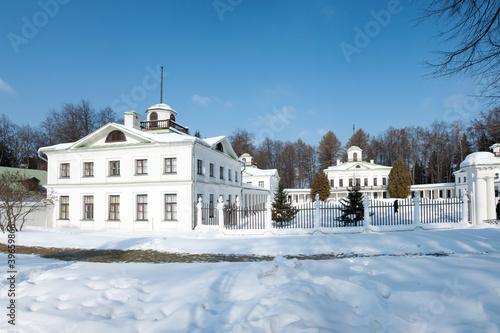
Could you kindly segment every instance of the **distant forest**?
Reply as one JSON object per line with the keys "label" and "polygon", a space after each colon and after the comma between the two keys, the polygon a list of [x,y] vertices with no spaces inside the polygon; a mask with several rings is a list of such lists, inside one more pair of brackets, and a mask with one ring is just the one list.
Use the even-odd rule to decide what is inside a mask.
{"label": "distant forest", "polygon": [[[468,154],[477,151],[488,151],[491,145],[500,141],[500,106],[487,111],[482,111],[471,121],[456,121],[452,122],[436,121],[429,127],[412,126],[401,128],[390,127],[373,137],[360,127],[344,145],[332,131],[327,132],[316,147],[306,143],[299,138],[296,142],[266,139],[261,142],[256,142],[254,133],[238,128],[228,137],[237,155],[248,153],[252,155],[258,167],[264,169],[278,169],[284,188],[308,188],[312,182],[315,173],[335,164],[337,159],[345,160],[348,148],[354,145],[363,149],[363,157],[365,161],[373,160],[378,164],[390,166],[401,156],[410,173],[413,184],[422,184],[454,181],[453,173]],[[5,114],[0,115],[0,166],[25,167],[36,169],[47,169],[46,163],[36,155],[38,148],[59,143],[76,141],[109,122],[122,123],[122,119],[109,107],[96,111],[88,100],[83,100],[78,104],[64,103],[59,110],[50,110],[45,119],[38,127],[13,124]]]}

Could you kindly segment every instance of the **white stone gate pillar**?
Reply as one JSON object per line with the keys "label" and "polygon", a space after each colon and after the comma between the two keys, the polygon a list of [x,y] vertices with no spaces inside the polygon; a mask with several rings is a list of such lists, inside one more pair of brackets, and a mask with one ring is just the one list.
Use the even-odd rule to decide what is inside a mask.
{"label": "white stone gate pillar", "polygon": [[486,220],[496,218],[495,207],[495,194],[493,181],[495,174],[500,172],[500,159],[493,154],[488,152],[477,152],[468,155],[464,161],[460,164],[460,168],[467,172],[467,189],[470,195],[471,207],[471,219],[473,225],[482,223]]}
{"label": "white stone gate pillar", "polygon": [[490,220],[495,220],[496,218],[496,208],[494,182],[494,177],[490,176],[489,176],[485,178],[486,182],[487,202],[487,219]]}

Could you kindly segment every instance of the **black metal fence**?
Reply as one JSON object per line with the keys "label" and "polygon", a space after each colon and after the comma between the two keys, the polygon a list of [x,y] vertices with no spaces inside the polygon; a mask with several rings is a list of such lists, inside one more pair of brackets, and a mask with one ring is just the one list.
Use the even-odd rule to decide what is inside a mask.
{"label": "black metal fence", "polygon": [[[314,204],[311,202],[305,203],[295,206],[290,209],[272,208],[272,224],[273,228],[280,229],[293,229],[302,228],[300,229],[314,228]],[[287,214],[290,214],[291,210],[295,211],[295,216],[289,220],[283,217]]]}
{"label": "black metal fence", "polygon": [[377,226],[409,225],[413,223],[413,204],[412,199],[396,199],[392,200],[370,200],[370,225]]}
{"label": "black metal fence", "polygon": [[224,227],[229,230],[258,230],[265,229],[266,221],[266,210],[264,204],[257,205],[250,207],[239,207],[235,204],[231,204],[225,205],[224,210]]}
{"label": "black metal fence", "polygon": [[[325,228],[336,228],[343,227],[356,226],[354,224],[348,223],[341,221],[342,211],[342,206],[340,203],[328,202],[322,202],[319,209],[320,219],[320,227]],[[362,226],[363,221],[359,221],[358,224],[361,223]]]}
{"label": "black metal fence", "polygon": [[201,210],[202,214],[202,225],[213,226],[218,225],[218,211],[216,206],[212,204],[207,203],[203,203],[202,206]]}
{"label": "black metal fence", "polygon": [[421,223],[456,223],[461,221],[462,217],[463,202],[461,198],[434,199],[434,200],[423,198],[420,205],[420,217]]}

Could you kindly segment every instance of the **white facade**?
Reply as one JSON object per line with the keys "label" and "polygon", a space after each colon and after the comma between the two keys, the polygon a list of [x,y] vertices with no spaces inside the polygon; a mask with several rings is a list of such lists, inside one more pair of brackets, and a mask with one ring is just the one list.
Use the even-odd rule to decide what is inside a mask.
{"label": "white facade", "polygon": [[271,200],[274,200],[274,196],[276,191],[277,191],[280,179],[278,173],[277,169],[260,169],[254,164],[252,156],[245,152],[240,158],[245,164],[242,170],[243,183],[250,185],[254,188],[255,187],[259,188],[263,188],[267,190],[271,196]]}
{"label": "white facade", "polygon": [[331,190],[330,199],[337,200],[346,197],[348,192],[348,188],[357,183],[361,187],[361,191],[367,194],[371,198],[388,198],[387,189],[388,180],[391,167],[375,164],[373,160],[368,162],[362,160],[362,149],[356,146],[353,146],[348,149],[348,161],[343,163],[337,159],[337,165],[331,166],[324,170],[330,182]]}
{"label": "white facade", "polygon": [[54,209],[52,226],[87,229],[160,230],[172,229],[188,231],[194,227],[194,206],[200,196],[205,203],[216,203],[220,195],[226,202],[233,202],[244,194],[241,172],[243,162],[239,160],[225,136],[203,139],[187,135],[187,128],[175,123],[176,112],[165,104],[157,104],[146,111],[148,121],[140,122],[141,116],[133,111],[125,112],[125,125],[110,123],[76,142],[41,148],[38,153],[45,153],[48,160],[48,173],[47,190],[55,193],[57,200]]}

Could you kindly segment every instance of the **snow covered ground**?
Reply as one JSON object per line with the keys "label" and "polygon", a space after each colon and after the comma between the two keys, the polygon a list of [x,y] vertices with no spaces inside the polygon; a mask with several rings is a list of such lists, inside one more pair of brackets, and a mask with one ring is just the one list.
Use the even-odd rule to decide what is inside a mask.
{"label": "snow covered ground", "polygon": [[[500,227],[482,226],[470,229],[315,236],[230,237],[199,233],[189,235],[123,232],[91,232],[32,228],[17,234],[17,244],[24,245],[88,248],[150,249],[194,253],[228,253],[274,255],[274,261],[247,263],[214,263],[166,264],[66,262],[27,255],[18,256],[16,290],[17,319],[15,328],[7,323],[7,281],[3,277],[0,283],[0,306],[5,313],[0,318],[0,331],[39,332],[353,332],[500,332]],[[321,261],[285,259],[282,254],[316,254],[333,252],[384,255]],[[448,253],[448,256],[420,256],[419,253]],[[7,255],[0,254],[0,267],[6,267]],[[0,242],[6,243],[6,235],[0,235]]]}

